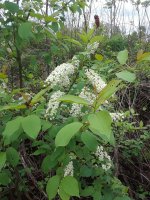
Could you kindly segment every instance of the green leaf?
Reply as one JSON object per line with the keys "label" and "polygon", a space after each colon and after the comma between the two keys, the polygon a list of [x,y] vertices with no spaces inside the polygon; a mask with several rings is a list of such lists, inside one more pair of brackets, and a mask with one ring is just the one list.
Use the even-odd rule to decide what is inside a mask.
{"label": "green leaf", "polygon": [[94,43],[95,42],[101,42],[104,38],[105,37],[101,35],[99,36],[95,36],[90,40],[90,44]]}
{"label": "green leaf", "polygon": [[33,37],[32,28],[32,23],[28,22],[23,22],[25,23],[21,23],[18,29],[18,33],[21,38],[27,40],[32,37]]}
{"label": "green leaf", "polygon": [[126,64],[126,62],[128,59],[128,51],[126,50],[122,50],[124,51],[120,51],[117,56],[118,62],[122,65]]}
{"label": "green leaf", "polygon": [[101,138],[114,145],[114,140],[112,136],[113,135],[112,133],[111,122],[112,124],[112,119],[108,111],[101,111],[95,114],[90,114],[88,117],[88,118],[90,125],[89,127],[91,131],[95,134],[99,135]]}
{"label": "green leaf", "polygon": [[48,87],[42,90],[33,97],[33,99],[32,99],[30,104],[33,105],[40,101],[43,97],[44,94],[49,90],[50,90],[50,87]]}
{"label": "green leaf", "polygon": [[81,139],[84,144],[85,144],[88,149],[92,151],[96,151],[96,149],[98,145],[98,143],[95,136],[88,131],[84,132],[83,132],[81,136]]}
{"label": "green leaf", "polygon": [[100,54],[96,54],[95,57],[98,61],[102,61],[103,60],[103,56]]}
{"label": "green leaf", "polygon": [[82,98],[78,96],[70,95],[65,95],[61,97],[57,100],[60,101],[71,103],[75,103],[79,104],[88,105],[89,104],[88,101],[87,101]]}
{"label": "green leaf", "polygon": [[42,131],[45,131],[51,128],[52,126],[52,125],[49,121],[43,120],[42,121]]}
{"label": "green leaf", "polygon": [[7,1],[5,1],[5,8],[11,12],[12,14],[13,12],[13,14],[18,12],[19,10],[19,6],[15,3]]}
{"label": "green leaf", "polygon": [[113,80],[109,82],[100,92],[97,99],[96,99],[94,103],[96,111],[98,109],[101,104],[102,104],[111,97],[114,93],[120,89],[120,85],[121,81],[119,80]]}
{"label": "green leaf", "polygon": [[59,190],[59,195],[61,198],[61,200],[69,200],[70,199],[70,195],[69,195],[63,190],[62,185],[60,185]]}
{"label": "green leaf", "polygon": [[42,170],[44,173],[48,173],[51,168],[50,164],[51,160],[51,156],[49,155],[47,155],[44,159],[42,163],[42,167],[41,165]]}
{"label": "green leaf", "polygon": [[83,125],[82,123],[78,122],[75,122],[71,123],[63,127],[57,134],[55,139],[55,143],[56,147],[60,146],[64,146],[68,145],[68,144],[71,139],[80,129]]}
{"label": "green leaf", "polygon": [[1,170],[4,166],[6,161],[6,152],[0,152],[0,172]]}
{"label": "green leaf", "polygon": [[1,106],[0,107],[0,111],[7,110],[16,110],[25,109],[27,106],[24,104],[20,105],[16,104],[9,104],[11,105]]}
{"label": "green leaf", "polygon": [[10,183],[10,179],[9,175],[5,172],[1,172],[3,173],[0,173],[0,185],[2,185],[6,186]]}
{"label": "green leaf", "polygon": [[74,177],[70,176],[67,176],[63,178],[61,182],[62,190],[63,188],[64,192],[71,196],[74,196],[79,197],[79,186],[77,181]]}
{"label": "green leaf", "polygon": [[72,43],[78,46],[82,47],[82,44],[78,41],[74,39],[70,38],[64,40]]}
{"label": "green leaf", "polygon": [[55,197],[57,193],[60,181],[60,177],[58,175],[54,175],[56,176],[51,177],[48,182],[46,187],[46,191],[48,196],[48,199],[50,200],[54,198],[55,198]]}
{"label": "green leaf", "polygon": [[39,132],[41,128],[41,121],[39,117],[35,115],[31,115],[26,117],[22,120],[22,127],[24,131],[30,138],[35,139],[36,139],[36,136],[37,138]]}
{"label": "green leaf", "polygon": [[121,79],[128,82],[133,82],[136,78],[135,74],[130,72],[126,70],[124,70],[118,73],[116,73],[116,76]]}
{"label": "green leaf", "polygon": [[17,150],[12,147],[10,147],[6,150],[6,154],[7,160],[13,167],[16,167],[19,162],[19,153],[16,151]]}
{"label": "green leaf", "polygon": [[12,141],[14,141],[14,139],[17,139],[21,133],[21,120],[24,118],[20,117],[17,117],[17,118],[8,122],[7,123],[5,128],[2,134],[3,134],[3,137],[6,143],[7,144],[8,144]]}
{"label": "green leaf", "polygon": [[150,61],[150,52],[147,52],[137,55],[137,60],[138,62],[145,61]]}
{"label": "green leaf", "polygon": [[90,177],[92,174],[93,173],[93,169],[88,167],[89,166],[84,165],[82,167],[81,165],[80,172],[80,176],[83,177]]}

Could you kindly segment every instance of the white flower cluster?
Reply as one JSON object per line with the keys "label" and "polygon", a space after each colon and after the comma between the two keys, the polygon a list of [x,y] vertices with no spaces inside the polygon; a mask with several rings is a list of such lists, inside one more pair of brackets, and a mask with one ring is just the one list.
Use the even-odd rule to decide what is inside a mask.
{"label": "white flower cluster", "polygon": [[23,0],[22,5],[23,10],[28,11],[33,7],[33,6],[32,2],[28,1],[24,1]]}
{"label": "white flower cluster", "polygon": [[81,60],[78,60],[77,56],[73,56],[72,61],[73,65],[76,65],[74,66],[79,67],[80,61]]}
{"label": "white flower cluster", "polygon": [[105,152],[103,146],[98,146],[96,151],[95,154],[99,160],[99,161],[106,162],[102,164],[102,169],[104,169],[106,171],[110,169],[112,165],[111,164],[111,159],[109,155],[108,155],[106,151]]}
{"label": "white flower cluster", "polygon": [[97,42],[93,42],[95,43],[89,44],[87,46],[87,50],[89,54],[94,54],[97,49],[99,45],[99,43]]}
{"label": "white flower cluster", "polygon": [[74,172],[73,161],[70,161],[66,167],[65,166],[64,173],[64,177],[67,176],[73,176]]}
{"label": "white flower cluster", "polygon": [[72,64],[68,63],[64,63],[60,65],[55,68],[50,74],[47,78],[45,82],[49,84],[51,84],[52,87],[59,85],[63,87],[66,87],[70,85],[70,83],[69,76],[73,75],[75,71],[76,66],[75,68]]}
{"label": "white flower cluster", "polygon": [[111,117],[112,117],[113,121],[117,121],[125,119],[124,118],[124,113],[110,113]]}
{"label": "white flower cluster", "polygon": [[[84,87],[79,95],[79,97],[80,97],[88,101],[90,106],[91,105],[94,103],[94,102],[96,98],[96,95],[90,92],[90,90],[86,87]],[[70,114],[74,117],[81,116],[81,114],[85,114],[86,113],[82,113],[81,110],[83,106],[84,105],[74,103],[73,105],[72,103],[72,109],[71,107]]]}
{"label": "white flower cluster", "polygon": [[99,93],[106,85],[106,84],[98,74],[93,71],[95,70],[90,69],[86,69],[85,72],[85,74],[93,86],[95,89],[96,87],[97,92]]}
{"label": "white flower cluster", "polygon": [[50,120],[54,119],[55,116],[57,112],[57,110],[59,106],[60,102],[58,101],[58,97],[59,98],[65,94],[66,93],[62,92],[59,90],[60,91],[55,91],[57,92],[53,93],[48,103],[48,106],[47,107],[45,116],[47,117],[47,115],[50,119]]}

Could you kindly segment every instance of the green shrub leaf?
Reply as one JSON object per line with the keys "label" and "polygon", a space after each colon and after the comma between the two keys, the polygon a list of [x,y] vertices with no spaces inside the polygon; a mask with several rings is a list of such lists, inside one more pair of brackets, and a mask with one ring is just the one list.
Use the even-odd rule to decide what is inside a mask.
{"label": "green shrub leaf", "polygon": [[72,123],[67,125],[62,128],[57,134],[55,139],[55,143],[56,147],[61,146],[66,146],[74,135],[78,132],[83,125],[82,123],[78,122],[74,122]]}
{"label": "green shrub leaf", "polygon": [[11,12],[12,14],[13,12],[13,14],[18,12],[19,10],[19,6],[15,3],[7,1],[5,1],[5,8]]}
{"label": "green shrub leaf", "polygon": [[98,143],[95,136],[91,133],[88,131],[84,132],[83,132],[81,136],[81,139],[82,141],[86,146],[89,150],[94,151],[95,151],[98,145]]}
{"label": "green shrub leaf", "polygon": [[90,114],[88,117],[88,118],[90,125],[89,127],[92,132],[97,135],[98,135],[108,142],[112,144],[114,144],[114,141],[112,135],[112,130],[111,126],[112,120],[110,115],[108,111],[101,111],[95,114]]}
{"label": "green shrub leaf", "polygon": [[88,105],[89,104],[88,101],[87,101],[82,98],[78,96],[70,95],[65,95],[61,97],[57,100],[70,103],[75,103],[79,104]]}
{"label": "green shrub leaf", "polygon": [[7,161],[14,167],[16,167],[19,161],[19,153],[16,151],[17,150],[12,147],[9,147],[6,152]]}
{"label": "green shrub leaf", "polygon": [[74,177],[70,176],[67,176],[63,178],[61,182],[62,190],[63,188],[64,192],[71,196],[74,196],[79,197],[79,186],[77,181]]}
{"label": "green shrub leaf", "polygon": [[22,120],[22,127],[24,131],[30,138],[35,139],[36,139],[36,136],[37,138],[39,132],[41,128],[41,121],[39,117],[35,115],[31,115],[26,117]]}
{"label": "green shrub leaf", "polygon": [[122,65],[126,64],[126,62],[128,59],[128,51],[126,50],[122,50],[124,51],[120,51],[117,56],[118,62]]}
{"label": "green shrub leaf", "polygon": [[3,172],[1,173],[0,174],[0,185],[2,185],[7,186],[10,182],[10,178],[8,173],[4,172]]}
{"label": "green shrub leaf", "polygon": [[22,117],[17,117],[17,118],[8,122],[7,123],[5,128],[3,132],[3,136],[5,141],[5,144],[8,144],[17,139],[21,133],[21,120],[24,118]]}
{"label": "green shrub leaf", "polygon": [[126,70],[124,70],[118,73],[116,73],[116,76],[121,79],[128,82],[133,82],[136,78],[135,74],[130,72]]}
{"label": "green shrub leaf", "polygon": [[33,37],[32,28],[32,23],[28,22],[23,22],[25,23],[21,23],[18,29],[18,33],[21,38],[27,40],[32,37]]}
{"label": "green shrub leaf", "polygon": [[97,99],[96,99],[94,103],[95,105],[96,110],[98,109],[101,104],[102,104],[111,97],[114,93],[120,89],[120,85],[121,81],[119,80],[113,80],[109,82],[100,92]]}
{"label": "green shrub leaf", "polygon": [[50,200],[54,198],[55,198],[55,197],[57,193],[60,181],[60,177],[57,175],[55,176],[54,176],[51,178],[49,180],[46,187],[46,191],[48,196],[48,199]]}
{"label": "green shrub leaf", "polygon": [[6,152],[0,152],[0,172],[1,170],[4,166],[6,161]]}

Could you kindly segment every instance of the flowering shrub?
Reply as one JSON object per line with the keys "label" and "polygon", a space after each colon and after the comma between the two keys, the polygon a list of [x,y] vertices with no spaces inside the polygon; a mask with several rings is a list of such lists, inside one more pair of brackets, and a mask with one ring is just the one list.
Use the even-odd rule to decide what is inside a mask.
{"label": "flowering shrub", "polygon": [[[49,200],[59,197],[63,200],[69,200],[71,197],[99,199],[113,199],[118,198],[129,199],[127,195],[127,190],[113,174],[114,169],[112,151],[107,151],[115,145],[115,138],[112,129],[112,124],[118,120],[124,120],[123,113],[109,113],[109,100],[120,87],[121,81],[117,79],[106,83],[97,72],[92,69],[92,63],[91,54],[95,53],[99,43],[90,43],[85,50],[72,58],[70,62],[61,64],[54,69],[47,78],[44,84],[44,89],[32,98],[26,98],[27,102],[22,101],[15,107],[11,107],[14,109],[19,108],[28,108],[24,117],[20,116],[8,122],[3,132],[3,142],[4,146],[11,145],[7,150],[0,153],[1,164],[0,169],[4,169],[0,176],[5,176],[5,183],[0,182],[3,186],[11,183],[11,176],[5,173],[5,169],[9,165],[13,167],[20,165],[27,166],[25,158],[26,152],[25,141],[29,140],[33,140],[32,147],[34,149],[33,156],[40,158],[41,170],[46,181],[42,180],[44,186],[46,186],[46,194],[42,188],[43,194],[48,196]],[[18,153],[15,148],[15,142],[21,143],[23,149]],[[3,107],[3,111],[9,109],[8,107]],[[32,173],[27,175],[32,178]]]}

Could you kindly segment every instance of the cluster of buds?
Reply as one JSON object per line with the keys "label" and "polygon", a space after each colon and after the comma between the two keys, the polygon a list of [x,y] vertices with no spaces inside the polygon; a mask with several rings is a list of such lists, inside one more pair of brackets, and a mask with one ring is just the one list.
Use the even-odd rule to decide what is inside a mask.
{"label": "cluster of buds", "polygon": [[76,67],[70,63],[64,63],[60,65],[55,68],[50,74],[47,78],[45,82],[46,82],[46,83],[51,85],[51,87],[58,86],[58,85],[64,87],[66,87],[70,85],[70,76],[74,74]]}
{"label": "cluster of buds", "polygon": [[[94,102],[96,98],[96,95],[90,92],[90,90],[86,87],[84,87],[79,95],[79,97],[80,97],[88,101],[90,106],[91,105],[94,103]],[[70,113],[73,117],[81,116],[82,115],[87,114],[82,112],[81,111],[81,110],[83,106],[84,105],[74,103],[72,106]]]}
{"label": "cluster of buds", "polygon": [[48,105],[46,111],[45,117],[49,117],[50,120],[53,120],[55,117],[57,113],[57,110],[59,106],[60,102],[58,101],[58,97],[59,98],[65,94],[65,93],[60,91],[56,91],[56,92],[52,94],[50,99],[48,103]]}
{"label": "cluster of buds", "polygon": [[85,74],[93,86],[97,91],[99,93],[106,85],[106,84],[98,74],[93,71],[95,70],[90,69],[86,69],[85,72]]}
{"label": "cluster of buds", "polygon": [[106,171],[107,171],[111,168],[112,164],[111,163],[111,159],[109,155],[108,155],[106,151],[105,152],[103,146],[98,146],[96,151],[95,154],[95,155],[102,164],[101,165],[102,169]]}

